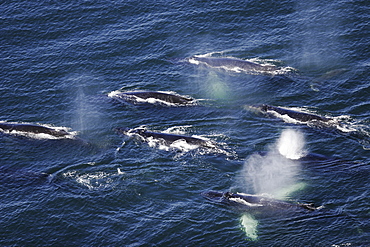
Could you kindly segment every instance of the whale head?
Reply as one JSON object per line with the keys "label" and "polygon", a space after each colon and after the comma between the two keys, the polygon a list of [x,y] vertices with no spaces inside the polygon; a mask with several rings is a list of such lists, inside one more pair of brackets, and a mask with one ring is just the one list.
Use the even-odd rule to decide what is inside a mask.
{"label": "whale head", "polygon": [[145,132],[147,131],[143,128],[137,128],[133,129],[126,127],[118,127],[113,129],[115,130],[115,131],[120,134],[127,135],[131,135],[136,134],[140,135],[144,133]]}
{"label": "whale head", "polygon": [[219,203],[227,203],[229,202],[229,198],[233,195],[231,192],[224,192],[226,193],[215,191],[207,191],[200,194],[202,195],[202,196],[211,201]]}
{"label": "whale head", "polygon": [[113,129],[118,133],[122,134],[127,135],[132,129],[125,127],[118,127]]}
{"label": "whale head", "polygon": [[245,105],[244,108],[245,110],[250,111],[256,113],[264,113],[268,111],[269,109],[269,105],[263,104],[259,104],[257,105]]}

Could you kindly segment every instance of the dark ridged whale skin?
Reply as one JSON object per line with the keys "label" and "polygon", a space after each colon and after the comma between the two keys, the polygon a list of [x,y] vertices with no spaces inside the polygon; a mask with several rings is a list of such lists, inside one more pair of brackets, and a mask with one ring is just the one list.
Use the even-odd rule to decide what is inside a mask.
{"label": "dark ridged whale skin", "polygon": [[235,207],[239,209],[246,210],[255,208],[286,209],[302,208],[311,211],[318,209],[314,207],[313,204],[293,204],[282,201],[260,196],[241,193],[224,192],[212,191],[208,191],[203,193],[202,192],[202,196],[211,201],[219,204],[231,206]]}
{"label": "dark ridged whale skin", "polygon": [[10,131],[8,132],[16,131],[28,133],[39,134],[46,134],[57,137],[61,137],[69,135],[69,133],[63,130],[58,130],[47,127],[41,126],[42,125],[30,124],[12,123],[8,123],[2,122],[4,123],[0,123],[0,128],[4,131]]}
{"label": "dark ridged whale skin", "polygon": [[115,95],[114,97],[119,98],[124,98],[128,96],[135,96],[142,99],[154,98],[168,103],[185,105],[190,103],[194,100],[192,98],[188,98],[183,96],[167,93],[162,92],[150,91],[133,91],[129,92],[122,92]]}

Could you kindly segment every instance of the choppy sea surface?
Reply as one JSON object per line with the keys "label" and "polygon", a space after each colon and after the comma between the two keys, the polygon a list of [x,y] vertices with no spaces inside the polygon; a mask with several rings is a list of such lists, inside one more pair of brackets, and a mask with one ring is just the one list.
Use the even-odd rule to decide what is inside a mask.
{"label": "choppy sea surface", "polygon": [[[64,1],[22,1],[0,2],[0,122],[25,123],[65,129],[75,134],[75,138],[59,138],[2,131],[0,135],[0,226],[0,245],[5,246],[370,246],[370,203],[369,199],[370,155],[370,97],[369,2],[364,0],[312,1]],[[239,210],[207,201],[200,194],[209,190],[247,193],[266,196],[292,203],[313,203],[321,209],[311,212],[275,211],[271,213]],[[173,146],[117,134],[116,127],[142,128],[152,131],[199,137],[217,143],[217,148],[208,149],[181,143]],[[197,104],[182,106],[153,102],[122,102],[108,96],[117,91],[154,91],[169,92],[195,99]],[[265,104],[298,110],[338,120],[331,126],[319,126],[298,122],[285,117],[267,116],[250,110],[251,105]],[[232,58],[283,68],[277,73],[249,73],[234,67],[214,67],[190,62],[193,56]]]}

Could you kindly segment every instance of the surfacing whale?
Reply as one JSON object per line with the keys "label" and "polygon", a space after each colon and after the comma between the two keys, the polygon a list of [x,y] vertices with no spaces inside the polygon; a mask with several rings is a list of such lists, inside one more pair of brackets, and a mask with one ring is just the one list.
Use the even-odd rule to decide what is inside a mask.
{"label": "surfacing whale", "polygon": [[0,130],[1,130],[6,133],[19,133],[40,134],[46,134],[51,136],[60,138],[61,137],[66,137],[71,135],[71,134],[64,130],[60,129],[56,129],[35,124],[16,123],[0,122]]}
{"label": "surfacing whale", "polygon": [[188,62],[194,64],[198,65],[200,64],[208,66],[214,68],[220,68],[232,71],[239,72],[256,72],[260,73],[271,72],[279,70],[280,68],[274,65],[263,65],[256,63],[236,58],[226,57],[221,57],[201,56],[193,56],[188,59]]}
{"label": "surfacing whale", "polygon": [[146,129],[140,128],[133,129],[120,127],[115,129],[117,132],[125,135],[130,136],[134,135],[139,136],[145,139],[150,138],[152,138],[158,140],[163,140],[163,141],[166,145],[170,145],[177,141],[183,140],[187,142],[188,144],[201,146],[206,147],[214,148],[215,146],[213,142],[211,141],[195,137],[165,133],[147,131]]}
{"label": "surfacing whale", "polygon": [[314,114],[298,111],[286,108],[275,106],[264,104],[261,105],[249,106],[247,107],[248,109],[257,110],[262,113],[269,115],[269,116],[281,118],[281,117],[286,116],[294,120],[305,123],[310,122],[319,122],[326,123],[334,119],[326,117],[325,117]]}
{"label": "surfacing whale", "polygon": [[120,100],[129,101],[137,103],[152,103],[153,101],[159,103],[165,103],[177,105],[187,105],[192,104],[194,103],[194,99],[175,94],[165,92],[151,91],[130,91],[126,92],[114,91],[107,96]]}
{"label": "surfacing whale", "polygon": [[211,201],[220,204],[234,207],[238,209],[243,211],[247,211],[255,209],[266,209],[270,210],[277,209],[303,209],[311,211],[318,209],[312,204],[305,204],[299,203],[295,204],[289,203],[283,201],[261,196],[254,195],[241,193],[224,192],[212,191],[208,191],[203,193],[202,192],[202,196]]}

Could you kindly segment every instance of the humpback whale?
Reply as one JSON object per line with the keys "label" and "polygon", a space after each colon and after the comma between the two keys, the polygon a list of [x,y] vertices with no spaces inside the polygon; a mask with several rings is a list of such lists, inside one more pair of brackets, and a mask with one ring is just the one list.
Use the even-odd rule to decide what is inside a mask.
{"label": "humpback whale", "polygon": [[250,106],[246,108],[257,110],[261,112],[270,116],[277,117],[286,115],[287,116],[297,121],[307,123],[305,122],[317,121],[326,123],[334,119],[326,117],[325,117],[313,114],[289,109],[265,104],[261,104],[263,105]]}
{"label": "humpback whale", "polygon": [[143,101],[147,103],[151,103],[149,100],[153,99],[159,101],[159,103],[163,102],[171,104],[180,105],[186,105],[194,103],[194,99],[182,96],[175,94],[165,92],[149,91],[131,91],[127,92],[113,91],[107,96],[120,100],[129,101],[137,103],[141,101]]}
{"label": "humpback whale", "polygon": [[195,137],[180,135],[164,133],[147,131],[146,129],[138,128],[135,129],[125,128],[120,127],[115,129],[117,132],[126,135],[130,136],[134,135],[139,136],[145,139],[149,138],[153,138],[157,140],[163,140],[163,141],[166,145],[170,145],[175,142],[181,140],[185,140],[188,144],[201,146],[206,147],[214,148],[215,144],[211,141]]}
{"label": "humpback whale", "polygon": [[199,56],[193,56],[188,58],[188,62],[194,64],[198,64],[196,65],[202,64],[214,68],[222,68],[228,70],[239,72],[243,71],[246,72],[257,72],[262,73],[275,71],[281,69],[274,65],[263,65],[256,63],[236,58],[226,57],[221,57]]}
{"label": "humpback whale", "polygon": [[266,197],[255,195],[240,193],[224,192],[212,191],[208,191],[203,193],[202,192],[202,196],[209,200],[218,204],[220,204],[234,207],[241,210],[246,211],[254,209],[267,209],[271,210],[276,209],[303,209],[311,211],[318,209],[312,204],[304,204],[300,203],[294,204]]}
{"label": "humpback whale", "polygon": [[34,124],[13,123],[1,122],[0,123],[0,130],[1,130],[7,133],[18,132],[22,133],[39,134],[45,134],[50,135],[56,137],[65,137],[71,135],[71,134],[64,130],[53,129],[53,128],[43,126]]}

